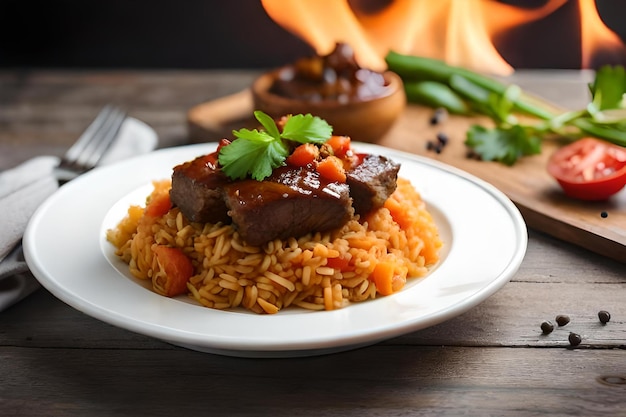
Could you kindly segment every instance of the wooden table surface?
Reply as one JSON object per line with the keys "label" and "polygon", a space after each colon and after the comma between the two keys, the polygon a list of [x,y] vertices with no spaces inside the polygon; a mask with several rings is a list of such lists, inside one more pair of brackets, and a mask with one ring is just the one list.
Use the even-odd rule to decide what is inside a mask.
{"label": "wooden table surface", "polygon": [[[380,416],[408,415],[449,416],[611,416],[626,415],[626,265],[558,240],[536,230],[529,230],[528,252],[518,272],[500,291],[464,314],[439,325],[367,347],[328,355],[290,359],[243,359],[196,352],[108,325],[69,307],[42,289],[0,314],[0,416],[169,416],[173,415]],[[122,104],[131,115],[151,125],[158,134],[161,147],[187,144],[186,111],[196,104],[242,90],[257,73],[236,71],[159,72],[125,71],[4,71],[0,73],[0,169],[8,169],[29,158],[41,154],[61,155],[105,103]],[[550,82],[551,91],[545,88],[545,78],[540,77],[528,86],[568,101],[573,89]],[[571,322],[546,336],[541,334],[540,323],[559,314],[569,315]],[[579,333],[584,341],[574,349],[569,346],[568,333]],[[597,312],[607,309],[613,318],[606,326],[599,323]]]}

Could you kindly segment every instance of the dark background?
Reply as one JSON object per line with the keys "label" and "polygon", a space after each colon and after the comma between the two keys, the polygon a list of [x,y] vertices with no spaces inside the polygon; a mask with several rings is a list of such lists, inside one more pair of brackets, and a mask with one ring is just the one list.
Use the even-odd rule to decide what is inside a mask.
{"label": "dark background", "polygon": [[[259,0],[109,0],[105,1],[83,0],[32,1],[26,0],[0,0],[0,68],[152,68],[171,69],[264,68],[282,65],[304,55],[313,54],[309,46],[281,28],[266,15]],[[579,35],[574,24],[576,16],[575,1],[570,0],[568,4],[543,21],[530,24],[513,31],[498,41],[496,45],[506,60],[515,68],[576,68],[580,67]],[[601,15],[608,26],[626,40],[626,0],[596,0]],[[532,7],[546,3],[541,0],[500,0],[507,3]],[[601,57],[614,63],[626,63],[623,55],[618,57]],[[355,3],[371,2],[374,0],[350,0]]]}

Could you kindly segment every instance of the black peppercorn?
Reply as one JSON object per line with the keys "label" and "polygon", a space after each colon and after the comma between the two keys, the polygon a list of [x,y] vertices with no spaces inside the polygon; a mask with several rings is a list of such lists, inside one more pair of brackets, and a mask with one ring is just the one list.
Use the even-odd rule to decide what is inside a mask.
{"label": "black peppercorn", "polygon": [[604,310],[602,310],[598,312],[598,317],[601,323],[605,324],[610,321],[610,317],[611,317],[609,312]]}
{"label": "black peppercorn", "polygon": [[426,145],[427,150],[432,151],[433,151],[438,154],[440,154],[442,150],[442,145],[443,144],[432,141],[428,141]]}
{"label": "black peppercorn", "polygon": [[447,116],[447,112],[445,108],[437,108],[434,112],[430,120],[430,124],[432,125],[436,125],[443,121],[446,117]]}
{"label": "black peppercorn", "polygon": [[443,132],[439,132],[436,136],[439,143],[443,146],[447,145],[447,144],[449,140],[448,136],[444,133]]}
{"label": "black peppercorn", "polygon": [[608,212],[604,211],[603,210],[600,214],[601,217],[603,218],[607,218],[608,216]]}
{"label": "black peppercorn", "polygon": [[571,332],[569,335],[568,339],[571,346],[578,346],[582,341],[582,339],[580,335],[576,333]]}
{"label": "black peppercorn", "polygon": [[557,315],[555,319],[558,325],[559,326],[563,326],[567,325],[570,321],[570,320],[569,316],[565,315]]}
{"label": "black peppercorn", "polygon": [[540,326],[543,333],[543,334],[547,334],[551,333],[554,329],[554,326],[552,322],[550,321],[545,321],[541,323],[541,326]]}

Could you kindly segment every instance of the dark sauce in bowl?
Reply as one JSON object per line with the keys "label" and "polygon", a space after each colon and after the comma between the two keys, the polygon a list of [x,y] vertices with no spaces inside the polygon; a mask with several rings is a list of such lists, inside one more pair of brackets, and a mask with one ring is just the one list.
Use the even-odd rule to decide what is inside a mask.
{"label": "dark sauce in bowl", "polygon": [[333,126],[333,134],[350,136],[355,141],[376,142],[390,129],[406,106],[406,98],[402,82],[398,75],[390,71],[379,72],[361,67],[356,62],[352,48],[346,44],[337,44],[335,49],[328,55],[303,58],[291,64],[262,75],[252,84],[254,110],[261,110],[275,118],[290,114],[310,114],[321,117]]}
{"label": "dark sauce in bowl", "polygon": [[360,67],[355,60],[354,52],[348,44],[337,44],[336,48],[328,55],[303,58],[288,66],[281,68],[278,72],[277,77],[270,89],[271,93],[290,98],[316,102],[326,101],[330,100],[345,104],[351,101],[367,101],[383,96],[389,93],[388,83],[383,74],[372,70]]}

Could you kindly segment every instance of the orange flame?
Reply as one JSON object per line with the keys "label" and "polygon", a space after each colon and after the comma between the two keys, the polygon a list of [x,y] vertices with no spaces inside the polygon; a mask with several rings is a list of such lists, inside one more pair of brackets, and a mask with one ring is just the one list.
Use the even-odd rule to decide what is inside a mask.
{"label": "orange flame", "polygon": [[[513,28],[536,20],[543,19],[567,3],[567,0],[548,0],[543,6],[532,9],[521,8],[490,0],[393,0],[374,13],[366,13],[351,5],[350,0],[261,0],[264,9],[273,20],[287,30],[310,44],[319,55],[326,55],[333,50],[337,42],[347,43],[354,49],[356,58],[360,65],[376,70],[386,69],[384,57],[390,49],[405,54],[424,56],[443,60],[453,65],[463,66],[476,71],[502,75],[510,74],[513,69],[500,54],[494,45],[495,37]],[[625,48],[618,37],[604,25],[599,16],[593,0],[578,0],[580,9],[583,59],[582,67],[589,67],[594,50],[600,47]]]}
{"label": "orange flame", "polygon": [[616,55],[625,53],[624,45],[618,36],[605,26],[599,15],[595,5],[595,0],[579,0],[579,10],[581,18],[581,34],[582,39],[581,44],[582,64],[582,68],[589,68],[593,67],[593,57],[596,52]]}

